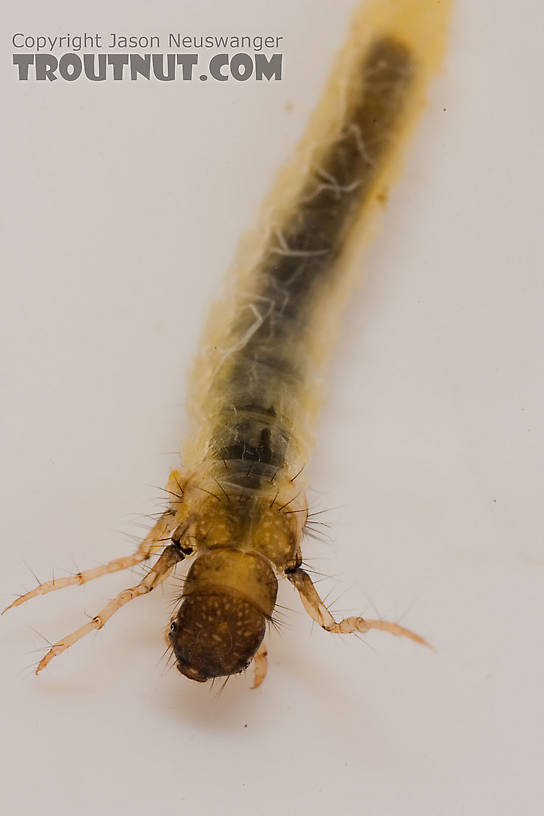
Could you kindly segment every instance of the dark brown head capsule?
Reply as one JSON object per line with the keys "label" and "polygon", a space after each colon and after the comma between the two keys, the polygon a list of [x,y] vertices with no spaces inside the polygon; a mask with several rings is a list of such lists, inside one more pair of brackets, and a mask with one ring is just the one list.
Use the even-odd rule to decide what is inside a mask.
{"label": "dark brown head capsule", "polygon": [[177,661],[178,670],[192,680],[203,682],[211,678],[238,673],[247,668],[263,638],[276,601],[277,581],[271,566],[261,555],[232,548],[218,548],[198,557],[193,564],[186,578],[180,609],[170,628],[170,639]]}

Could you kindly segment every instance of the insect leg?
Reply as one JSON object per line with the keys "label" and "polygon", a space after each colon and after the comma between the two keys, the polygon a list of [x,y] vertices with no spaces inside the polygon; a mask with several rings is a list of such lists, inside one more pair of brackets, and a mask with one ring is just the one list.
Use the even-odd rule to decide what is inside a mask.
{"label": "insect leg", "polygon": [[160,557],[141,582],[135,586],[124,590],[112,600],[95,616],[87,623],[67,636],[61,641],[54,644],[37,666],[36,674],[43,670],[53,658],[59,655],[79,640],[92,631],[101,629],[105,624],[122,606],[140,596],[150,592],[166,579],[176,564],[185,557],[178,547],[171,545],[164,549]]}
{"label": "insect leg", "polygon": [[35,597],[73,585],[80,585],[105,575],[126,569],[141,563],[157,553],[157,546],[162,551],[165,545],[161,543],[168,539],[176,525],[175,517],[167,511],[157,522],[139,546],[138,550],[132,555],[117,558],[103,565],[83,571],[73,575],[54,579],[47,582],[41,583],[32,590],[19,596],[3,610],[2,614],[14,607],[18,606]]}
{"label": "insect leg", "polygon": [[252,689],[256,689],[261,685],[265,678],[267,673],[268,665],[267,657],[268,653],[267,647],[263,641],[253,659],[254,661],[254,676]]}
{"label": "insect leg", "polygon": [[381,620],[367,619],[360,617],[349,617],[337,622],[319,596],[308,574],[303,570],[299,568],[285,575],[298,591],[303,605],[308,615],[328,632],[344,634],[356,632],[364,633],[372,629],[384,631],[397,636],[402,636],[431,648],[429,644],[423,638],[412,631],[395,623]]}

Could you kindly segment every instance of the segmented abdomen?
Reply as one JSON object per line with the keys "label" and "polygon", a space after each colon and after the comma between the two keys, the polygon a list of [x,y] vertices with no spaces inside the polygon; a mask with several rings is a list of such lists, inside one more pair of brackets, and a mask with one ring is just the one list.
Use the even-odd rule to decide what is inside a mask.
{"label": "segmented abdomen", "polygon": [[395,136],[395,128],[414,69],[408,50],[394,39],[386,38],[374,43],[359,65],[359,75],[352,78],[351,98],[334,138],[321,148],[301,186],[300,192],[280,226],[272,230],[260,261],[254,271],[251,290],[239,294],[237,311],[226,341],[226,352],[211,383],[210,400],[215,409],[212,421],[208,457],[222,460],[250,486],[297,459],[297,436],[304,419],[300,401],[316,373],[308,354],[312,335],[319,332],[319,306],[336,286],[339,269],[337,262],[352,225],[358,218],[377,171]]}

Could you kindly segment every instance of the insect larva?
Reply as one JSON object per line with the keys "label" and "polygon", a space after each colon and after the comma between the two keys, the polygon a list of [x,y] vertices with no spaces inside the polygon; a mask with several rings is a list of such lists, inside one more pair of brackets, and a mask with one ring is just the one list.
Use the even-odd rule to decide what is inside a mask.
{"label": "insect larva", "polygon": [[193,380],[191,406],[196,429],[184,451],[184,469],[172,471],[167,487],[170,499],[168,508],[135,553],[73,576],[42,584],[10,604],[15,607],[35,596],[133,566],[158,553],[158,559],[140,583],[120,593],[87,623],[51,647],[37,667],[37,673],[86,634],[102,627],[123,605],[161,584],[182,560],[193,557],[178,607],[167,632],[179,671],[196,682],[240,672],[255,660],[255,686],[266,674],[265,630],[275,607],[279,576],[287,578],[297,590],[308,614],[330,633],[351,633],[377,629],[425,643],[419,635],[392,622],[351,617],[337,623],[319,597],[308,574],[302,568],[301,544],[308,516],[303,477],[319,402],[319,383],[352,277],[347,251],[360,227],[368,227],[380,197],[394,176],[399,151],[423,101],[425,88],[442,55],[449,3],[424,0],[379,0],[355,14],[350,35],[323,99],[294,160],[282,174],[267,205],[263,228],[243,248],[229,296],[214,309]]}

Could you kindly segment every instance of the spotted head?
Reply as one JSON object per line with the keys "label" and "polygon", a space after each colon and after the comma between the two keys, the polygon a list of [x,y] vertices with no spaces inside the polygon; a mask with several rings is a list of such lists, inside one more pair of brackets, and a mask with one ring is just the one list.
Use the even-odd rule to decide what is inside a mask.
{"label": "spotted head", "polygon": [[176,658],[178,670],[190,679],[200,682],[216,677],[239,673],[247,668],[260,645],[265,633],[267,621],[271,618],[277,595],[277,581],[272,568],[267,560],[258,554],[233,548],[221,547],[200,556],[193,563],[185,581],[181,604],[177,614],[170,627],[169,638]]}

